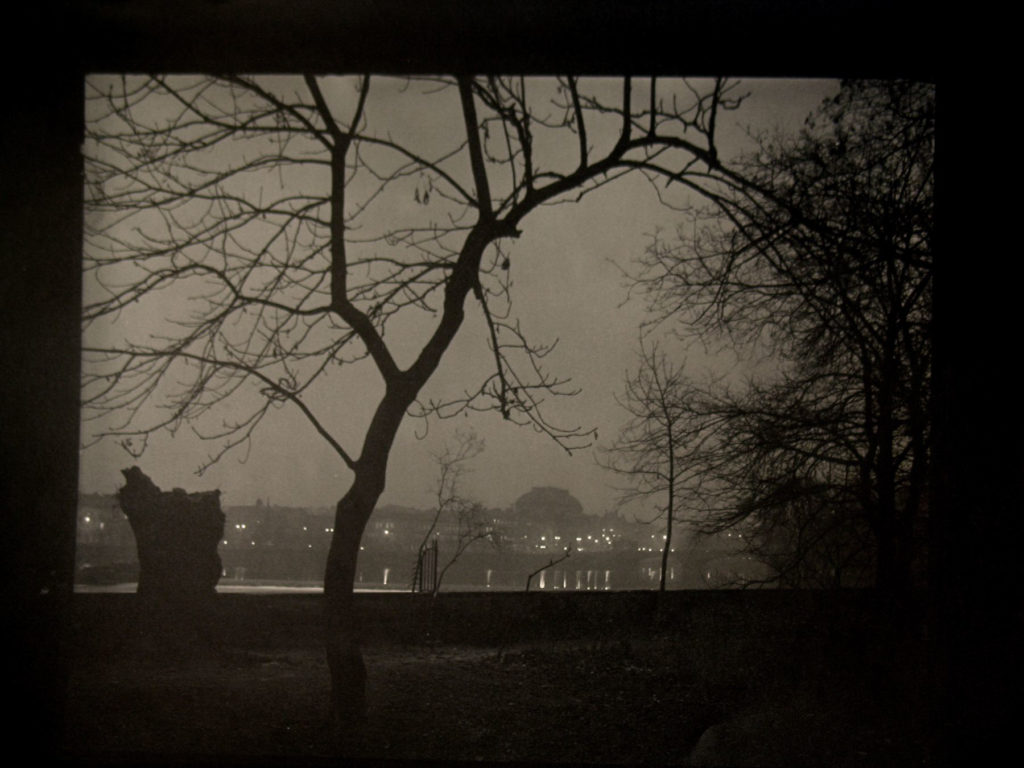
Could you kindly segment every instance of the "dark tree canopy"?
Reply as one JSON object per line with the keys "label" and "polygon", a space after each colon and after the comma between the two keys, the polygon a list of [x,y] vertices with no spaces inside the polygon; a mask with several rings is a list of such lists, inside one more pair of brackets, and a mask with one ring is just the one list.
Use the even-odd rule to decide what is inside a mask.
{"label": "dark tree canopy", "polygon": [[656,240],[640,263],[636,283],[658,320],[674,322],[680,334],[734,349],[756,361],[746,382],[685,382],[678,396],[688,412],[690,440],[705,490],[695,516],[706,530],[747,529],[751,546],[777,568],[777,579],[800,584],[877,583],[898,592],[907,589],[921,563],[929,460],[934,153],[934,88],[921,82],[848,82],[809,119],[799,135],[766,137],[738,166],[747,183],[713,198],[713,205],[697,210],[675,241]]}

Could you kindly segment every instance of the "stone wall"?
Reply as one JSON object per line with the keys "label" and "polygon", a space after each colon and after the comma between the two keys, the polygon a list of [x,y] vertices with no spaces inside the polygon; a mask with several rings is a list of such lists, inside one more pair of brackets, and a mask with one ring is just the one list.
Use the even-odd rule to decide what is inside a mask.
{"label": "stone wall", "polygon": [[[570,640],[628,639],[665,631],[704,637],[755,634],[760,637],[818,634],[826,627],[857,627],[876,608],[870,591],[848,590],[835,593],[794,590],[725,591],[694,590],[660,593],[649,591],[575,593],[503,592],[441,593],[437,598],[406,593],[359,593],[354,600],[362,620],[363,641],[366,646],[396,644],[416,645],[434,641],[473,645]],[[321,648],[323,640],[323,597],[319,594],[265,595],[217,594],[211,609],[207,638],[219,645],[258,648]],[[137,596],[126,594],[75,594],[70,617],[78,641],[103,647],[104,639],[138,623],[140,614]]]}

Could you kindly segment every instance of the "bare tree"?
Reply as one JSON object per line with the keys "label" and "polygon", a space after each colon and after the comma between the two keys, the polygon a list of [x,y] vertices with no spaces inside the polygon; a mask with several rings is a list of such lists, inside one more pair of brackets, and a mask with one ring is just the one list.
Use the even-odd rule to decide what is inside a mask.
{"label": "bare tree", "polygon": [[445,574],[469,547],[478,541],[486,540],[496,547],[500,544],[500,533],[487,517],[483,505],[463,495],[460,488],[461,481],[468,469],[466,463],[483,453],[485,442],[472,431],[456,430],[455,445],[446,444],[441,452],[434,456],[438,469],[437,485],[435,491],[435,513],[417,553],[417,574],[422,566],[424,555],[432,540],[443,538],[438,528],[440,520],[454,518],[454,529],[451,535],[444,537],[452,548],[452,553],[433,581],[431,590],[434,595],[438,593]]}
{"label": "bare tree", "polygon": [[649,522],[664,518],[665,524],[662,546],[659,590],[664,592],[673,536],[673,523],[679,519],[679,496],[685,491],[692,493],[699,488],[702,475],[692,470],[698,465],[690,460],[689,454],[702,443],[702,426],[688,418],[683,385],[683,368],[672,364],[660,349],[641,340],[638,369],[627,376],[623,395],[618,401],[630,416],[619,436],[604,450],[605,458],[598,463],[629,480],[629,485],[623,491],[623,501],[628,502],[641,498],[653,498],[661,501],[657,514]]}
{"label": "bare tree", "polygon": [[424,555],[433,538],[438,535],[437,529],[440,519],[448,512],[469,502],[460,495],[459,488],[460,480],[467,469],[464,464],[484,451],[484,441],[471,431],[456,430],[455,446],[446,443],[441,452],[433,456],[438,468],[437,484],[435,490],[435,512],[417,552],[417,573],[421,566]]}
{"label": "bare tree", "polygon": [[[696,212],[675,242],[655,241],[643,259],[637,282],[660,321],[672,318],[681,332],[763,358],[744,388],[688,386],[693,419],[714,425],[719,439],[706,445],[702,460],[719,496],[705,524],[714,531],[742,525],[762,534],[761,545],[774,547],[775,562],[787,578],[803,571],[816,557],[821,568],[831,559],[826,580],[862,570],[864,556],[874,554],[874,582],[892,595],[903,595],[911,586],[914,563],[918,560],[929,457],[930,344],[933,216],[934,90],[928,83],[894,82],[845,82],[839,94],[810,117],[800,135],[762,138],[759,151],[737,164],[747,183],[713,199],[713,208]],[[785,565],[777,558],[784,538],[793,548]]]}
{"label": "bare tree", "polygon": [[[573,393],[568,380],[551,375],[541,364],[548,348],[529,342],[512,310],[509,245],[530,213],[545,205],[575,201],[633,171],[684,190],[702,191],[729,175],[719,163],[715,140],[718,115],[740,104],[733,84],[721,79],[702,83],[621,80],[615,88],[570,76],[542,81],[516,77],[333,78],[309,74],[293,77],[198,76],[94,77],[87,82],[86,195],[83,416],[90,435],[117,439],[137,456],[152,433],[188,427],[213,446],[199,470],[251,441],[270,410],[288,405],[331,447],[353,480],[338,504],[324,578],[326,640],[335,724],[343,731],[362,720],[365,710],[365,672],[352,613],[352,590],[360,538],[384,486],[392,444],[405,415],[446,418],[470,410],[494,409],[555,439],[569,451],[589,444],[591,432],[550,423],[541,407],[547,395]],[[493,368],[482,382],[467,382],[463,396],[424,400],[421,394],[465,320],[470,295],[489,340]],[[345,424],[345,405],[364,384],[353,385],[348,373],[365,361],[379,379],[378,397],[367,426]],[[425,114],[444,125],[440,130],[416,130]]]}
{"label": "bare tree", "polygon": [[745,573],[739,583],[743,586],[770,583],[793,588],[835,589],[846,586],[870,584],[873,576],[871,534],[856,506],[852,505],[844,489],[831,486],[819,481],[816,485],[802,476],[785,482],[776,482],[773,489],[750,503],[752,510],[741,504],[740,510],[744,517],[746,534],[742,541],[745,551],[770,568],[769,576],[758,578]]}
{"label": "bare tree", "polygon": [[487,515],[484,506],[478,502],[464,502],[457,504],[454,511],[456,518],[454,537],[451,541],[452,553],[438,574],[433,591],[434,596],[439,592],[445,574],[473,544],[479,541],[486,541],[495,547],[500,547],[501,535]]}
{"label": "bare tree", "polygon": [[528,574],[525,584],[524,592],[529,592],[533,578],[543,571],[569,558],[572,552],[572,545],[565,547],[562,555],[551,558],[547,564],[536,569]]}

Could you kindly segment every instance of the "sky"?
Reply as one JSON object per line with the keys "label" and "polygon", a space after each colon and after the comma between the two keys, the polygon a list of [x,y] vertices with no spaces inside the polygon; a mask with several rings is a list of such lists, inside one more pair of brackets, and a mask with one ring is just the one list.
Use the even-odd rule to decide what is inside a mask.
{"label": "sky", "polygon": [[[533,341],[559,342],[545,363],[550,372],[571,377],[580,394],[552,401],[546,415],[557,424],[598,430],[593,448],[568,454],[547,436],[505,422],[495,413],[479,413],[426,424],[407,417],[393,449],[382,503],[429,508],[434,494],[438,466],[432,456],[453,441],[456,428],[475,431],[485,442],[485,451],[471,462],[462,491],[491,507],[506,507],[534,486],[563,487],[581,501],[587,514],[601,514],[618,509],[618,480],[597,465],[594,451],[615,437],[625,418],[614,397],[635,362],[639,326],[645,317],[639,300],[629,301],[621,269],[641,254],[654,231],[674,228],[681,217],[659,205],[648,183],[638,176],[623,178],[576,204],[539,209],[523,220],[521,237],[512,245],[510,274],[516,311]],[[120,470],[136,463],[162,488],[181,487],[194,491],[220,488],[225,506],[264,503],[302,507],[332,507],[346,490],[351,476],[332,449],[292,407],[282,406],[262,424],[248,451],[231,452],[199,477],[195,471],[207,449],[183,431],[172,437],[164,432],[153,437],[142,457],[136,460],[111,439],[80,451],[80,491],[111,493],[123,484]],[[821,80],[744,80],[750,95],[740,110],[728,114],[720,130],[733,138],[722,139],[739,147],[745,127],[796,129],[821,100],[837,91],[837,82]],[[469,317],[423,395],[457,393],[463,382],[488,363],[486,328],[472,307]],[[322,404],[327,409],[343,411],[353,426],[368,418],[378,380],[372,373],[351,383],[367,396]],[[723,363],[690,351],[686,363],[693,373]],[[423,130],[443,132],[428,119]],[[626,514],[645,512],[631,506]],[[83,425],[83,443],[89,428]]]}

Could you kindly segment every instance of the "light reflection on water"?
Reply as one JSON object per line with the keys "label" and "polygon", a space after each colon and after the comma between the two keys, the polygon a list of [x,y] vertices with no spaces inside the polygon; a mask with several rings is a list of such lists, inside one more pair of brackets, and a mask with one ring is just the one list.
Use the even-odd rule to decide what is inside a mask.
{"label": "light reflection on water", "polygon": [[[323,594],[323,586],[307,586],[260,584],[228,584],[217,586],[216,590],[218,594]],[[74,592],[79,594],[102,593],[115,593],[120,594],[135,593],[137,589],[137,582],[106,585],[77,584],[74,587]],[[407,588],[394,587],[388,588],[370,588],[356,587],[353,592],[360,593],[390,593],[409,592]],[[484,587],[467,586],[461,587],[456,585],[449,590],[442,591],[507,591],[500,589],[488,589]]]}
{"label": "light reflection on water", "polygon": [[[323,586],[262,585],[257,584],[247,585],[218,585],[216,589],[218,594],[231,594],[235,593],[248,594],[282,594],[323,593]],[[120,583],[122,584],[100,585],[76,584],[74,588],[74,593],[135,593],[137,589],[137,583]],[[355,592],[387,592],[400,591],[393,589],[365,589],[357,588]]]}
{"label": "light reflection on water", "polygon": [[[540,572],[535,587],[545,591],[606,591],[612,588],[612,570],[597,570],[545,569]],[[225,573],[216,587],[217,594],[323,594],[323,584],[309,581],[275,582],[268,580],[244,579],[244,570],[239,573],[237,568],[234,574]],[[361,573],[353,592],[360,593],[398,593],[411,591],[409,585],[400,583],[392,577],[392,568],[387,567],[382,569],[382,580],[375,583],[363,581]],[[522,587],[510,584],[497,584],[492,581],[493,570],[487,570],[484,583],[446,584],[441,589],[445,592],[470,592],[485,591],[502,592],[521,591]],[[137,581],[113,584],[74,584],[75,593],[136,593]]]}
{"label": "light reflection on water", "polygon": [[[582,569],[544,569],[535,575],[531,588],[539,591],[552,592],[556,591],[577,592],[649,589],[657,588],[661,569],[654,567],[645,567],[633,573],[600,568]],[[244,572],[235,571],[223,574],[215,590],[220,594],[323,594],[322,582],[307,580],[293,580],[247,579]],[[513,582],[506,576],[497,580],[494,569],[488,569],[476,583],[444,583],[441,592],[518,592],[524,589],[525,583]],[[376,580],[363,578],[363,572],[358,575],[354,593],[410,593],[410,584],[395,576],[395,569],[388,567],[367,575],[378,576]],[[670,566],[667,575],[667,587],[671,589],[700,589],[716,586],[717,570],[708,569],[707,573],[687,574]],[[112,584],[75,584],[74,591],[78,593],[133,593],[137,591],[137,581]]]}

